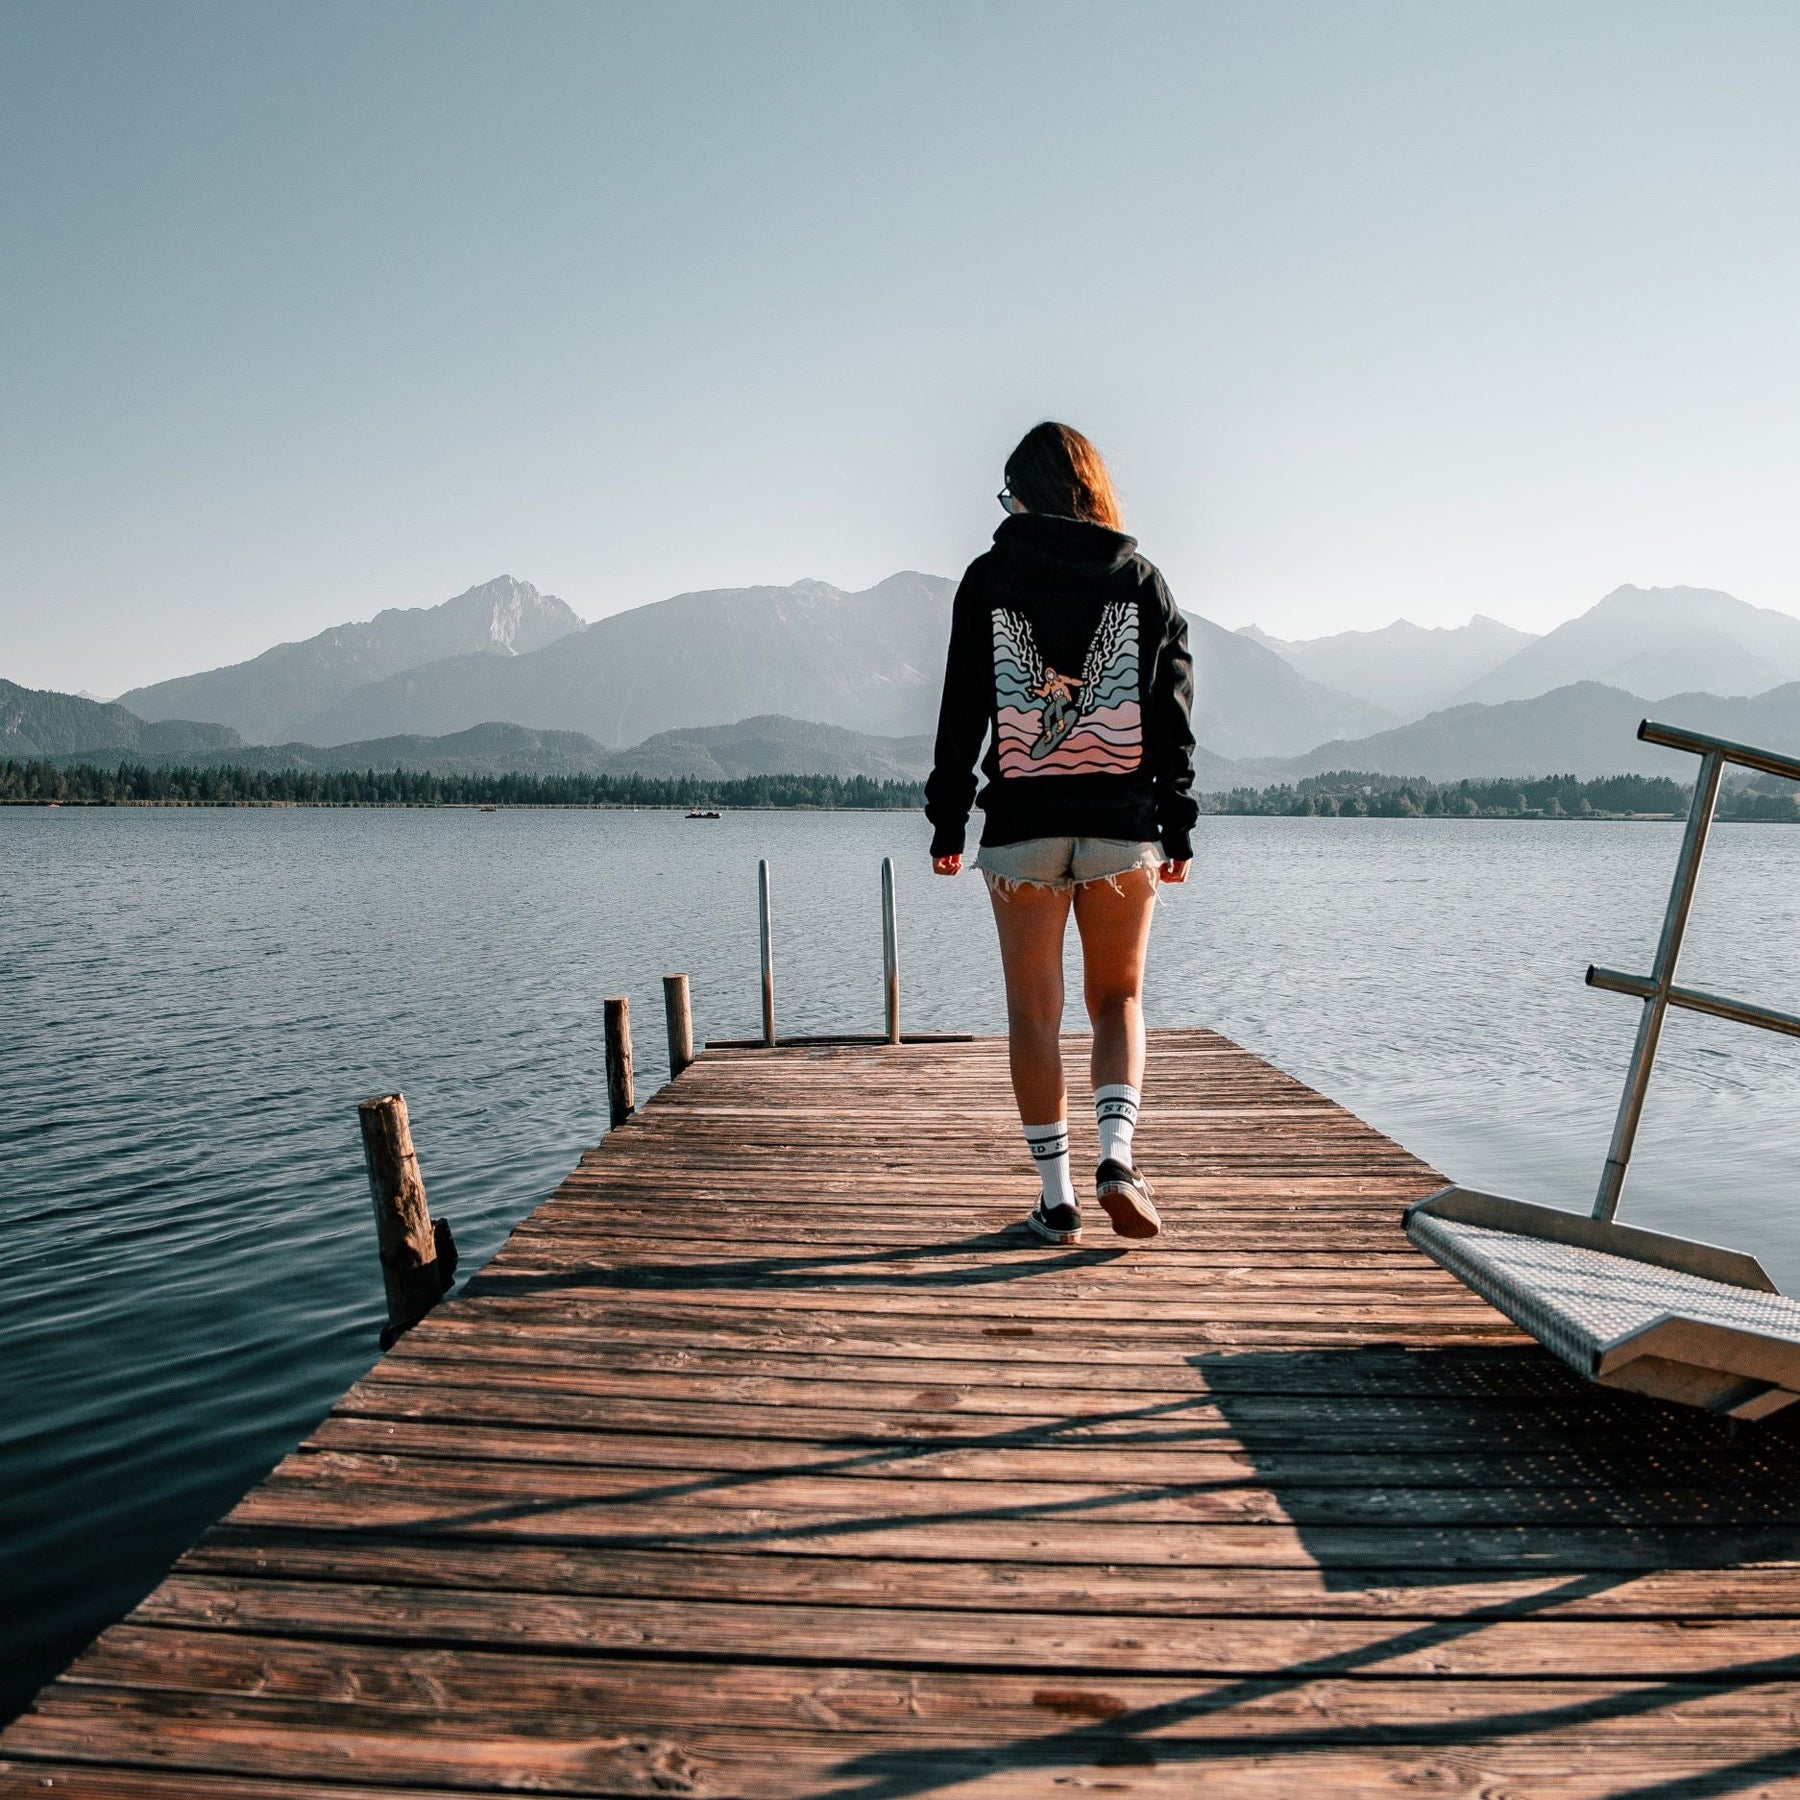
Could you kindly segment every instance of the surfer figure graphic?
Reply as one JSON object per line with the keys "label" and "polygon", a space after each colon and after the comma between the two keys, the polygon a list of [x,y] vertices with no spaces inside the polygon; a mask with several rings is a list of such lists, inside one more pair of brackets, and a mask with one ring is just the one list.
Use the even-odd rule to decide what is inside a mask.
{"label": "surfer figure graphic", "polygon": [[1040,760],[1055,750],[1079,718],[1080,712],[1075,691],[1085,685],[1081,679],[1065,675],[1046,665],[1041,684],[1029,690],[1031,697],[1044,700],[1040,722],[1040,735],[1031,747],[1030,756],[1033,761]]}

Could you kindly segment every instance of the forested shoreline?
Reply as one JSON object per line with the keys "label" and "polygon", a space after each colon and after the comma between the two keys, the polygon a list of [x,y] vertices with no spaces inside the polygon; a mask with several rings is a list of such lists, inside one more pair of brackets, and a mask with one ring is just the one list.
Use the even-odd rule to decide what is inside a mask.
{"label": "forested shoreline", "polygon": [[734,778],[508,774],[462,775],[400,770],[350,772],[268,771],[223,765],[215,767],[152,766],[139,763],[58,765],[50,761],[0,762],[0,803],[91,805],[287,806],[443,806],[510,805],[600,807],[893,810],[916,809],[924,804],[921,782],[877,781],[863,776],[762,775]]}
{"label": "forested shoreline", "polygon": [[[1471,818],[1498,819],[1656,819],[1686,816],[1693,787],[1666,777],[1623,775],[1583,779],[1571,775],[1525,778],[1468,779],[1440,783],[1346,771],[1305,778],[1295,783],[1207,796],[1202,809],[1213,814],[1288,817]],[[1800,822],[1792,785],[1765,777],[1721,795],[1717,818],[1742,822]]]}
{"label": "forested shoreline", "polygon": [[[0,761],[0,804],[80,806],[465,806],[871,810],[918,810],[925,800],[922,782],[822,775],[764,775],[736,778],[507,774],[463,775],[400,770],[349,772],[146,765],[141,763],[59,765],[49,760]],[[1626,775],[1580,780],[1572,775],[1437,783],[1344,770],[1283,784],[1201,796],[1201,812],[1218,816],[1539,819],[1653,819],[1685,815],[1692,788],[1667,777]],[[1800,823],[1792,785],[1764,778],[1722,796],[1718,816],[1725,820]]]}

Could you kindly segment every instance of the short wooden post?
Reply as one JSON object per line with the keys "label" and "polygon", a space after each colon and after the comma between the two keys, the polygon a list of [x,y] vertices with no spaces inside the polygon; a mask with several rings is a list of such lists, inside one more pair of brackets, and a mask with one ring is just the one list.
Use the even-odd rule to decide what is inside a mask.
{"label": "short wooden post", "polygon": [[433,1224],[411,1134],[406,1100],[398,1093],[364,1099],[357,1109],[375,1216],[388,1313],[381,1340],[384,1350],[431,1309],[449,1288],[454,1273],[455,1251],[446,1220]]}
{"label": "short wooden post", "polygon": [[776,1036],[772,950],[771,903],[769,866],[766,859],[759,859],[758,878],[763,1043],[767,1047],[776,1047]]}
{"label": "short wooden post", "polygon": [[901,1040],[899,1013],[899,982],[897,940],[897,920],[894,870],[891,856],[883,856],[881,876],[886,1036],[889,1043],[898,1045]]}
{"label": "short wooden post", "polygon": [[672,973],[663,976],[663,985],[670,1077],[677,1078],[694,1060],[693,1038],[688,974]]}
{"label": "short wooden post", "polygon": [[635,1092],[628,998],[621,996],[605,998],[605,1054],[610,1126],[616,1128],[625,1122],[635,1110]]}

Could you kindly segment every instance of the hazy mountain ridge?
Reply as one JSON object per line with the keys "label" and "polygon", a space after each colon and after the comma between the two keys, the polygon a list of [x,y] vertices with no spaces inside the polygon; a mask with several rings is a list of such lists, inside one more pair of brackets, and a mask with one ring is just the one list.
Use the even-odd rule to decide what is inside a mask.
{"label": "hazy mountain ridge", "polygon": [[930,735],[882,736],[776,715],[762,715],[727,724],[657,733],[627,750],[610,753],[609,773],[667,777],[691,775],[732,780],[762,774],[810,774],[861,775],[877,780],[922,781],[930,770],[933,744]]}
{"label": "hazy mountain ridge", "polygon": [[401,731],[440,735],[489,719],[584,733],[619,749],[660,731],[720,724],[771,712],[884,735],[906,735],[928,729],[934,720],[954,584],[936,577],[908,572],[855,595],[818,581],[681,595],[603,618],[547,654],[525,655],[503,666],[467,657],[414,669],[354,694],[310,721],[300,735],[329,744]]}
{"label": "hazy mountain ridge", "polygon": [[239,733],[226,726],[179,719],[149,722],[117,703],[98,702],[75,695],[24,688],[0,678],[0,757],[19,759],[75,755],[86,752],[126,754],[169,761],[199,759],[243,745]]}
{"label": "hazy mountain ridge", "polygon": [[1438,711],[1422,720],[1364,738],[1326,743],[1299,757],[1258,763],[1259,779],[1278,779],[1349,770],[1443,781],[1484,777],[1571,774],[1585,778],[1617,773],[1667,774],[1691,781],[1696,761],[1691,755],[1639,743],[1634,733],[1644,717],[1800,756],[1800,684],[1798,680],[1753,697],[1726,697],[1694,691],[1651,700],[1600,683],[1578,682],[1532,698],[1489,705],[1471,702]]}
{"label": "hazy mountain ridge", "polygon": [[1627,585],[1614,590],[1588,610],[1532,642],[1457,693],[1450,702],[1497,703],[1534,697],[1579,682],[1594,681],[1653,699],[1699,692],[1725,696],[1754,695],[1800,678],[1800,618],[1751,605],[1721,591],[1679,586],[1643,589]]}
{"label": "hazy mountain ridge", "polygon": [[1189,612],[1189,642],[1194,662],[1194,727],[1198,740],[1216,756],[1233,759],[1292,754],[1324,733],[1369,732],[1392,718],[1384,709],[1311,680],[1264,646]]}
{"label": "hazy mountain ridge", "polygon": [[[444,772],[834,774],[915,780],[927,770],[954,583],[906,572],[856,594],[817,581],[674,596],[570,632],[529,585],[502,578],[439,608],[380,616],[416,651],[431,629],[466,643],[472,621],[490,648],[425,663],[343,693],[308,729],[253,755],[232,726],[195,720],[144,721],[126,707],[0,685],[0,754],[248,761],[255,767],[428,767]],[[1646,710],[1728,736],[1800,752],[1800,679],[1773,683],[1753,698],[1722,697],[1691,679],[1645,699],[1619,682],[1575,681],[1505,702],[1460,700],[1403,724],[1372,701],[1311,680],[1287,660],[1297,654],[1393,696],[1494,654],[1525,635],[1480,617],[1457,630],[1428,631],[1406,624],[1272,648],[1255,627],[1234,633],[1190,615],[1196,674],[1197,785],[1206,791],[1345,768],[1432,778],[1679,771],[1681,758],[1637,745],[1634,725]],[[1622,588],[1545,638],[1527,641],[1471,685],[1530,685],[1573,657],[1646,671],[1723,669],[1757,676],[1800,656],[1800,622],[1711,590]],[[279,685],[283,654],[354,647],[369,627],[347,627],[185,683],[224,685],[259,667]],[[523,649],[532,623],[560,634],[538,650]]]}
{"label": "hazy mountain ridge", "polygon": [[[398,735],[443,736],[498,718],[544,730],[575,731],[620,748],[659,731],[704,727],[771,712],[891,737],[934,731],[955,582],[908,571],[854,594],[819,581],[684,594],[604,618],[547,650],[503,663],[466,656],[418,667],[357,689],[294,734],[323,745]],[[1223,757],[1294,754],[1325,737],[1369,731],[1388,720],[1383,710],[1309,681],[1266,648],[1190,615],[1201,736]]]}
{"label": "hazy mountain ridge", "polygon": [[[0,682],[0,757],[66,762],[128,760],[201,766],[233,765],[264,772],[290,768],[321,772],[403,769],[450,775],[506,774],[599,774],[732,779],[765,774],[864,776],[875,780],[922,781],[931,769],[933,735],[885,736],[767,713],[721,725],[660,732],[627,749],[611,749],[588,735],[489,722],[445,736],[399,735],[332,746],[292,742],[276,745],[249,745],[231,728],[184,721],[144,722],[120,707]],[[1244,778],[1239,765],[1201,750],[1196,764],[1200,782],[1228,788]]]}
{"label": "hazy mountain ridge", "polygon": [[[930,770],[931,735],[883,735],[765,713],[729,724],[660,732],[627,749],[613,749],[586,735],[490,721],[447,736],[400,735],[339,745],[247,745],[230,728],[188,721],[144,722],[122,708],[0,682],[0,757],[100,762],[119,760],[320,771],[406,768],[443,774],[631,774],[733,778],[762,774],[864,775],[873,779],[920,780]],[[1297,757],[1230,760],[1202,747],[1196,754],[1196,789],[1208,793],[1342,770],[1446,780],[1563,774],[1665,773],[1689,779],[1692,758],[1637,743],[1635,726],[1647,712],[1672,723],[1800,756],[1800,681],[1751,697],[1682,694],[1653,702],[1598,683],[1578,683],[1523,701],[1450,707],[1407,725],[1357,738],[1333,739]]]}
{"label": "hazy mountain ridge", "polygon": [[0,759],[72,761],[133,761],[200,766],[234,765],[264,772],[292,768],[318,772],[401,768],[445,774],[635,774],[732,778],[761,774],[863,775],[876,780],[922,780],[930,768],[932,739],[885,737],[768,714],[721,726],[659,733],[628,749],[612,750],[587,736],[489,721],[458,734],[438,737],[407,735],[325,747],[300,742],[249,745],[232,728],[188,721],[143,722],[124,708],[0,681]]}
{"label": "hazy mountain ridge", "polygon": [[1308,678],[1381,707],[1401,721],[1431,712],[1534,641],[1536,636],[1477,613],[1464,627],[1420,627],[1403,618],[1377,630],[1348,631],[1306,640],[1283,641],[1250,624],[1238,633],[1270,649]]}
{"label": "hazy mountain ridge", "polygon": [[369,621],[336,626],[303,641],[278,645],[248,661],[127,691],[118,701],[144,719],[193,718],[232,726],[250,743],[270,743],[305,735],[305,722],[359,688],[417,666],[469,654],[491,661],[530,654],[582,629],[582,620],[562,601],[510,576],[499,576],[435,607],[384,610]]}

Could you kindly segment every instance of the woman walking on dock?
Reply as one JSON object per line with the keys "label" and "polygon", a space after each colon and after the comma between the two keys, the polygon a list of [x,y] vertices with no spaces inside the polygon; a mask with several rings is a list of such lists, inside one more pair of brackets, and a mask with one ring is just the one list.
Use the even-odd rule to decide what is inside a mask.
{"label": "woman walking on dock", "polygon": [[[1068,426],[1046,421],[1029,432],[1007,460],[995,546],[971,563],[956,594],[933,768],[926,790],[935,872],[960,873],[971,805],[985,813],[976,865],[989,886],[1005,975],[1012,1084],[1043,1191],[1027,1223],[1046,1242],[1078,1243],[1082,1219],[1069,1168],[1066,1091],[1059,1042],[1064,1003],[1062,948],[1071,909],[1082,945],[1085,999],[1093,1030],[1091,1071],[1100,1140],[1095,1196],[1119,1235],[1145,1240],[1161,1230],[1149,1183],[1136,1166],[1133,1146],[1144,1068],[1143,973],[1157,883],[1185,881],[1192,854],[1192,671],[1185,624],[1161,575],[1125,533],[1108,470],[1092,442]],[[986,738],[980,797],[974,765]]]}

